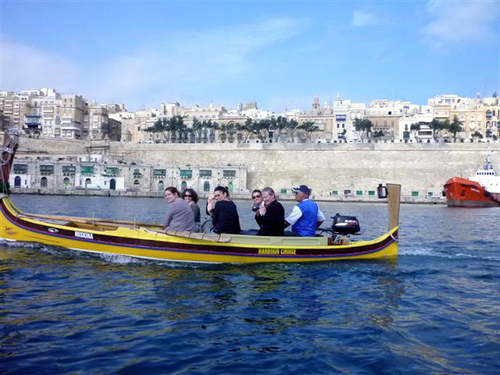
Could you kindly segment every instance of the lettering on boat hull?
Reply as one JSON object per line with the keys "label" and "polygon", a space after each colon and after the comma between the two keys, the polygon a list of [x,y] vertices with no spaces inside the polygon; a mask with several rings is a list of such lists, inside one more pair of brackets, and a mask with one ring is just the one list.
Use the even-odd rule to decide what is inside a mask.
{"label": "lettering on boat hull", "polygon": [[75,237],[87,239],[93,239],[93,234],[91,233],[81,232],[75,231]]}
{"label": "lettering on boat hull", "polygon": [[261,255],[296,255],[296,249],[284,249],[264,248],[259,248],[258,250],[258,254]]}

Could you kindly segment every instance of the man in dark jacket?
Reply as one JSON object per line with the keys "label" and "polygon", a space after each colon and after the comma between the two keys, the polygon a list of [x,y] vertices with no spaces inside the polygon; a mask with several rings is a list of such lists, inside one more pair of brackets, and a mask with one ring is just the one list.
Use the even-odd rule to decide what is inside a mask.
{"label": "man in dark jacket", "polygon": [[282,205],[276,199],[275,194],[272,188],[266,186],[262,191],[263,202],[259,209],[259,214],[256,219],[260,227],[258,235],[273,236],[283,236],[284,232],[283,223],[284,223],[285,211]]}

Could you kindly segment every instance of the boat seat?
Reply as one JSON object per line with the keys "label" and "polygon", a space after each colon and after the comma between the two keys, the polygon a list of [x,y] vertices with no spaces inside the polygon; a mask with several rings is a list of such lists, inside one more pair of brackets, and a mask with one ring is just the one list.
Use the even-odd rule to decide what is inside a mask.
{"label": "boat seat", "polygon": [[[226,234],[204,233],[184,231],[169,230],[165,232],[167,235],[180,237],[196,239],[217,242],[226,243],[231,241],[231,236]],[[160,231],[155,231],[159,233],[165,233]]]}
{"label": "boat seat", "polygon": [[[202,240],[224,243],[229,243],[262,246],[328,246],[328,237],[294,237],[290,236],[280,237],[248,235],[222,234],[183,231],[167,230],[166,235]],[[165,232],[153,230],[148,231],[165,234]]]}

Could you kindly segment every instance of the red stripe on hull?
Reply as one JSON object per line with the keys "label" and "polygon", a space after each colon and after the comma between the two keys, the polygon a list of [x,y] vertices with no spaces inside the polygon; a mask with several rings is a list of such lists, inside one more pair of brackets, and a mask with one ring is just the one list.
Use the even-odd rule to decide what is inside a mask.
{"label": "red stripe on hull", "polygon": [[447,200],[447,205],[450,207],[500,207],[500,202],[486,190],[477,182],[463,178],[454,177],[445,182],[444,189]]}

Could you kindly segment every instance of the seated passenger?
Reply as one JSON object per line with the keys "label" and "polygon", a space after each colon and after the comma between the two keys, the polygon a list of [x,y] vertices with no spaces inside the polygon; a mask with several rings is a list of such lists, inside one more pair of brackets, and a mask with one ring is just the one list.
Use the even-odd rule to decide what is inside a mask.
{"label": "seated passenger", "polygon": [[182,192],[181,197],[183,199],[188,203],[193,212],[195,223],[198,229],[200,227],[201,215],[199,206],[197,205],[198,199],[198,195],[194,189],[188,188]]}
{"label": "seated passenger", "polygon": [[214,193],[208,198],[207,207],[207,213],[212,216],[213,230],[216,233],[222,233],[237,234],[241,232],[241,229],[236,205],[230,199],[228,189],[222,186],[219,186],[214,189]]}
{"label": "seated passenger", "polygon": [[259,221],[260,219],[260,214],[259,209],[263,201],[262,197],[262,193],[260,189],[254,189],[252,192],[251,197],[252,201],[252,205],[251,209],[255,214],[255,219],[260,228],[260,225]]}
{"label": "seated passenger", "polygon": [[292,232],[299,236],[315,236],[316,230],[326,218],[316,203],[309,198],[311,191],[306,185],[301,185],[291,190],[295,193],[297,202],[299,202],[293,209],[291,214],[286,218],[284,226],[285,228],[292,224]]}
{"label": "seated passenger", "polygon": [[284,236],[284,229],[283,222],[284,224],[285,211],[282,205],[276,199],[274,189],[267,187],[262,190],[263,204],[260,205],[259,210],[259,216],[255,216],[260,227],[258,235],[275,236]]}
{"label": "seated passenger", "polygon": [[165,198],[169,204],[167,210],[164,227],[166,231],[170,230],[183,231],[190,231],[194,232],[197,229],[195,224],[193,212],[188,203],[179,197],[179,191],[174,187],[167,187],[165,190]]}

